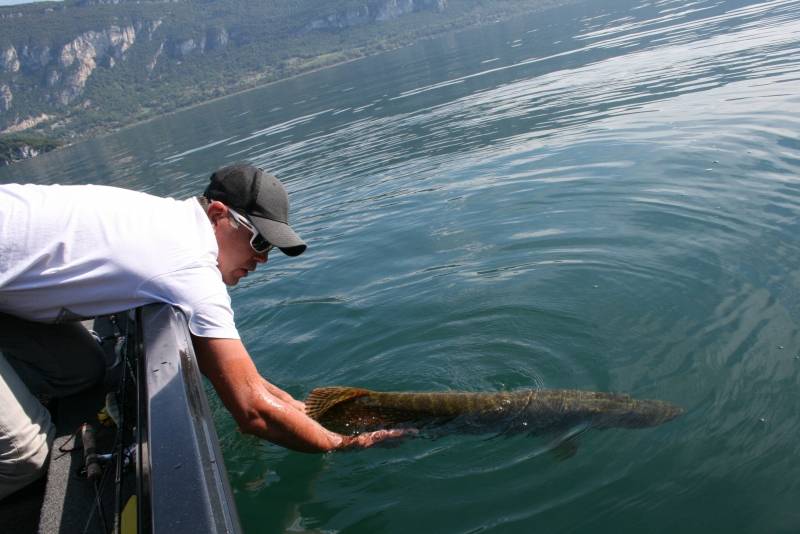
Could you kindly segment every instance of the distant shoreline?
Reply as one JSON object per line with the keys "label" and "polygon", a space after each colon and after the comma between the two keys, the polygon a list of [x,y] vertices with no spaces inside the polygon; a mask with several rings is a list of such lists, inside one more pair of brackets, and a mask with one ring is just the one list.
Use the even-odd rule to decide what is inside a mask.
{"label": "distant shoreline", "polygon": [[[262,82],[255,82],[254,86],[235,89],[228,93],[198,101],[172,110],[154,113],[121,126],[101,125],[91,128],[82,135],[70,138],[56,136],[48,137],[40,132],[31,133],[48,143],[48,148],[27,158],[10,160],[4,160],[0,154],[0,167],[28,159],[47,152],[60,150],[93,139],[97,139],[136,127],[147,123],[229,98],[265,88],[284,82],[365,59],[412,46],[424,41],[479,28],[507,22],[518,16],[527,16],[552,9],[582,2],[583,0],[545,0],[537,6],[513,7],[507,12],[492,14],[484,20],[475,20],[453,27],[431,33],[406,42],[402,42],[373,53],[366,52],[359,56],[322,65],[288,75],[280,78]],[[343,52],[348,54],[362,53],[362,48],[354,48]],[[11,140],[16,134],[0,134],[0,143],[5,138]],[[313,62],[326,55],[322,54],[308,61]],[[29,132],[23,131],[18,135],[25,136]]]}
{"label": "distant shoreline", "polygon": [[[277,84],[325,70],[362,60],[370,57],[374,57],[386,52],[389,52],[414,45],[412,44],[407,45],[383,51],[380,53],[363,56],[329,64],[298,73],[282,78],[265,82],[251,87],[236,90],[233,92],[208,99],[150,117],[136,121],[130,124],[112,130],[103,135],[108,135],[144,124],[163,118],[222,100],[269,87],[273,85]],[[70,144],[79,143],[87,139],[82,139]]]}
{"label": "distant shoreline", "polygon": [[[507,22],[515,15],[520,13],[513,13],[504,18],[486,22],[478,22],[460,27],[430,34],[422,37],[414,41],[383,50],[379,52],[332,63],[317,67],[281,78],[261,83],[251,87],[235,90],[230,93],[205,100],[193,104],[136,121],[109,131],[102,135],[108,135],[159,119],[225,99],[268,87],[273,85],[344,65],[398,50],[410,47],[423,41],[438,38],[450,34]],[[565,0],[554,5],[546,3],[537,9],[532,9],[525,12],[526,15],[579,2],[581,0]],[[64,147],[79,143],[89,138],[100,137],[93,136],[62,145]]]}

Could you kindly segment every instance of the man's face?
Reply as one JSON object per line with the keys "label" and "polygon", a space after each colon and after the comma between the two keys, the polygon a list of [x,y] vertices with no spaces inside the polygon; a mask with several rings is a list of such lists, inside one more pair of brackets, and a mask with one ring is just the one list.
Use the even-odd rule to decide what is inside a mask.
{"label": "man's face", "polygon": [[209,208],[209,216],[213,224],[219,250],[217,262],[225,284],[231,286],[235,285],[250,272],[255,270],[259,263],[265,263],[267,259],[267,253],[256,253],[250,245],[251,233],[244,225],[238,225],[229,217],[227,207],[218,202],[214,202]]}

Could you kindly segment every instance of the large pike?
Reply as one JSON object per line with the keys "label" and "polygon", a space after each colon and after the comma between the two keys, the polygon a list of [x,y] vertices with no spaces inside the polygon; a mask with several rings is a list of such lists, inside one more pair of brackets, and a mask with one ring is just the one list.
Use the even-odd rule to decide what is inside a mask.
{"label": "large pike", "polygon": [[492,431],[525,431],[536,433],[565,430],[580,425],[587,425],[592,428],[638,428],[656,426],[671,420],[685,412],[682,408],[664,401],[635,399],[625,394],[572,390],[522,390],[510,392],[380,392],[350,387],[324,387],[314,389],[305,401],[307,414],[327,428],[341,433],[352,434],[384,428],[425,427],[455,422],[461,431],[481,432]]}

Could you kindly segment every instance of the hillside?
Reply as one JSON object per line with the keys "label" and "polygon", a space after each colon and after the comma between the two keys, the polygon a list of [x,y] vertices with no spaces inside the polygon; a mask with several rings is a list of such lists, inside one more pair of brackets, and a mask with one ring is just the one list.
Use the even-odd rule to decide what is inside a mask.
{"label": "hillside", "polygon": [[314,69],[412,43],[424,37],[566,2],[555,0],[282,0],[183,0],[167,1],[69,0],[0,7],[0,132],[6,140],[10,135],[33,134],[68,142],[89,135],[105,132],[183,107]]}

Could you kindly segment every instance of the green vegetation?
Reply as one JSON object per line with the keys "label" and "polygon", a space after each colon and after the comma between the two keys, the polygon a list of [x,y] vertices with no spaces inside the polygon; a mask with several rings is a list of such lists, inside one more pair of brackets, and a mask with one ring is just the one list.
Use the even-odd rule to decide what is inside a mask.
{"label": "green vegetation", "polygon": [[23,136],[14,136],[0,137],[0,166],[7,165],[15,161],[26,159],[40,153],[55,149],[60,145],[57,141],[38,136],[32,135]]}
{"label": "green vegetation", "polygon": [[[388,0],[193,0],[170,2],[124,2],[117,4],[90,4],[91,0],[68,0],[64,3],[51,2],[0,8],[0,111],[4,89],[12,97],[0,115],[0,130],[45,113],[49,118],[26,130],[63,140],[99,134],[191,105],[326,66],[404,46],[431,36],[577,0],[416,0],[414,12],[385,14],[392,7]],[[81,61],[64,61],[67,44],[86,53],[97,53],[88,64],[92,70],[84,85],[75,82]],[[8,51],[13,47],[19,66],[15,71]],[[128,44],[121,46],[119,36],[127,29]]]}

